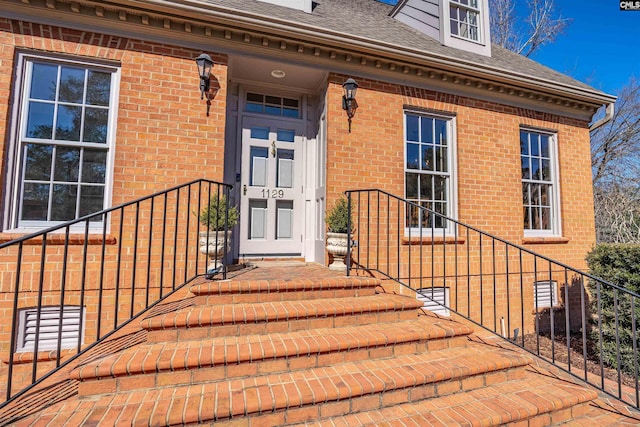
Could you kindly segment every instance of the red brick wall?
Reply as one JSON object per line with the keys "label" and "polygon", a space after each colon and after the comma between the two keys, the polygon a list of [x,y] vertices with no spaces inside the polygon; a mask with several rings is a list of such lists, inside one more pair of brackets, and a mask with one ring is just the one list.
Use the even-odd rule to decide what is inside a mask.
{"label": "red brick wall", "polygon": [[[455,113],[458,203],[458,220],[503,239],[580,269],[587,268],[583,258],[595,242],[588,123],[525,109],[356,77],[359,84],[357,99],[359,106],[349,134],[346,113],[341,109],[342,83],[348,76],[332,75],[329,80],[328,97],[328,155],[327,186],[329,207],[341,192],[351,189],[378,188],[398,196],[404,197],[404,177],[403,114],[405,106],[417,107],[426,111]],[[484,237],[482,249],[476,234],[467,239],[462,235],[455,248],[452,241],[446,245],[446,256],[441,243],[432,248],[429,237],[424,239],[426,253],[421,253],[412,245],[412,251],[396,230],[380,232],[360,223],[360,251],[370,239],[373,250],[380,244],[386,259],[386,245],[391,245],[388,262],[400,277],[424,275],[423,286],[430,286],[432,274],[438,278],[437,287],[445,284],[451,288],[451,302],[470,306],[470,312],[488,314],[493,329],[494,282],[496,286],[496,323],[502,315],[507,316],[507,304],[520,301],[519,276],[512,275],[519,269],[516,251],[512,247],[507,255],[499,242],[494,250],[490,239]],[[562,227],[562,239],[551,239],[542,244],[524,238],[522,214],[522,196],[519,133],[521,126],[549,129],[557,133]],[[533,258],[525,256],[523,298],[526,332],[533,329]],[[459,252],[458,275],[466,274],[467,260],[459,255],[469,250],[470,271],[476,275],[484,273],[481,308],[479,276],[472,278],[470,288],[459,279],[457,295],[452,278],[455,274],[454,250]],[[539,280],[548,280],[548,266],[538,259]],[[561,286],[564,282],[563,272],[553,265],[553,277]],[[391,222],[396,225],[398,213],[392,206],[390,214]],[[511,274],[508,291],[506,276],[507,260]],[[514,324],[522,324],[519,307]],[[385,221],[386,207],[382,206],[382,216]],[[359,258],[367,262],[362,251]],[[484,260],[480,266],[480,252]]]}
{"label": "red brick wall", "polygon": [[[225,55],[208,52],[216,62],[212,70],[210,115],[206,116],[206,101],[200,101],[198,76],[194,58],[202,52],[161,44],[5,19],[0,19],[0,98],[11,99],[16,66],[16,53],[18,49],[47,53],[71,55],[83,60],[108,60],[121,66],[113,180],[112,204],[117,205],[198,178],[222,181],[227,84],[227,59]],[[102,236],[92,236],[87,248],[85,278],[86,332],[87,342],[91,342],[97,334],[96,312],[101,264],[105,264],[103,283],[103,309],[105,313],[100,325],[101,335],[113,327],[116,312],[128,313],[131,308],[131,289],[136,289],[133,304],[136,312],[144,306],[148,282],[152,299],[171,290],[174,280],[168,275],[175,275],[178,284],[183,283],[185,275],[194,271],[197,246],[193,233],[197,226],[195,212],[197,205],[195,195],[187,209],[187,191],[181,194],[178,232],[174,240],[174,216],[161,221],[163,206],[157,201],[152,221],[149,202],[140,206],[138,235],[144,238],[152,234],[151,241],[139,241],[137,254],[133,254],[133,243],[135,216],[133,208],[128,210],[122,237],[118,234],[120,214],[111,215],[111,228],[103,260],[101,252]],[[20,293],[19,303],[21,307],[34,306],[38,294],[41,245],[24,246],[21,262]],[[46,251],[43,296],[44,304],[58,304],[63,254],[62,238],[50,239]],[[0,316],[10,320],[16,276],[17,248],[0,252]],[[82,275],[83,239],[76,235],[71,237],[76,244],[68,248],[65,303],[77,305],[80,301],[79,289]],[[159,279],[160,249],[155,244],[163,238],[168,245],[177,245],[175,270],[165,262],[162,284]],[[11,105],[0,103],[0,133],[8,140]],[[5,362],[9,348],[10,322],[3,322],[0,331],[0,354]],[[175,215],[176,194],[169,197],[169,215]],[[6,188],[4,172],[7,167],[3,162],[0,166],[0,187]],[[121,259],[120,284],[115,285],[117,259]],[[0,148],[1,159],[6,159],[7,143],[1,143]],[[120,285],[120,295],[117,310],[115,306],[115,287]],[[188,221],[192,230],[188,241],[184,230]],[[6,241],[17,235],[0,235],[0,241]],[[162,225],[167,222],[166,236],[162,236]],[[133,284],[133,263],[136,262],[136,278]],[[202,270],[205,260],[201,254],[199,261]],[[122,253],[118,255],[118,244],[122,242]],[[148,246],[154,244],[150,257]],[[148,265],[151,273],[147,278]]]}

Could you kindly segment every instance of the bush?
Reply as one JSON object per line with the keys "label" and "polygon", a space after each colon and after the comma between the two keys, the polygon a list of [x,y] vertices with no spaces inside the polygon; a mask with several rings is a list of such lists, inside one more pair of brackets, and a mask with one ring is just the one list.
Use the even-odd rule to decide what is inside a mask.
{"label": "bush", "polygon": [[225,220],[229,229],[233,228],[238,223],[238,213],[236,205],[228,208],[228,217],[226,213],[227,204],[225,195],[219,197],[216,195],[211,200],[208,206],[207,206],[200,212],[199,219],[201,224],[208,228],[209,231],[221,231],[225,230]]}
{"label": "bush", "polygon": [[[599,289],[600,311],[600,318],[598,318],[598,285],[596,281],[589,279],[588,286],[590,293],[593,326],[591,336],[595,343],[599,343],[600,335],[597,321],[601,322],[603,357],[604,364],[614,368],[618,368],[616,345],[616,335],[620,343],[619,351],[621,360],[620,369],[630,374],[634,374],[634,360],[632,326],[632,298],[635,305],[636,328],[640,331],[640,300],[623,291],[616,291],[610,286],[601,284]],[[640,294],[640,245],[614,244],[599,244],[588,254],[586,258],[591,274],[636,294]],[[617,298],[618,321],[616,330],[615,303]]]}
{"label": "bush", "polygon": [[[329,232],[338,233],[348,233],[348,223],[350,216],[348,202],[345,197],[340,197],[326,216],[325,221],[327,223]],[[351,222],[351,228],[353,231],[353,222]]]}

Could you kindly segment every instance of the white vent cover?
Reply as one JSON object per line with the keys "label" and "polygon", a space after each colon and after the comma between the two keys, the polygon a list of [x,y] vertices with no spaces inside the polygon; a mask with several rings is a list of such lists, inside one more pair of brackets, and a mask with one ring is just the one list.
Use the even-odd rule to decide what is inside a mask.
{"label": "white vent cover", "polygon": [[[62,314],[62,322],[60,320],[60,306],[41,307],[38,347],[38,351],[56,350],[58,346],[58,335],[61,322],[62,323],[61,340],[61,349],[77,347],[78,339],[80,332],[80,321],[81,311],[79,306],[64,306]],[[20,311],[19,316],[19,321],[18,338],[16,348],[16,352],[34,352],[37,326],[37,308],[28,308]]]}
{"label": "white vent cover", "polygon": [[429,287],[427,288],[422,288],[417,290],[417,298],[424,303],[423,308],[428,310],[436,314],[444,316],[450,316],[449,307],[449,288],[443,287]]}
{"label": "white vent cover", "polygon": [[538,281],[534,283],[534,308],[543,308],[550,307],[551,305],[555,306],[558,304],[557,295],[557,281]]}

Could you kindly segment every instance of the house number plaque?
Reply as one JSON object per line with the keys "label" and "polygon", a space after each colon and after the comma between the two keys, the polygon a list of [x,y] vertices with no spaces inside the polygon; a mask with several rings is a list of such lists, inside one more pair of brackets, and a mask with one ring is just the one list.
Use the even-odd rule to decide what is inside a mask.
{"label": "house number plaque", "polygon": [[266,188],[261,190],[262,194],[262,198],[276,198],[281,199],[279,198],[284,198],[284,190],[280,189],[279,190],[275,189],[270,189]]}

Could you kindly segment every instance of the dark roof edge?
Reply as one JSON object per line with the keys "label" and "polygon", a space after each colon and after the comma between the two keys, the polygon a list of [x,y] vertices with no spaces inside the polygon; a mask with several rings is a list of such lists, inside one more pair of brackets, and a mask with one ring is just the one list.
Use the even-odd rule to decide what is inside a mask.
{"label": "dark roof edge", "polygon": [[146,7],[160,6],[165,11],[176,11],[177,6],[182,10],[196,13],[201,17],[204,12],[210,17],[215,17],[234,22],[240,22],[251,25],[255,29],[260,28],[276,30],[281,34],[290,36],[303,34],[317,42],[325,42],[338,43],[341,47],[352,50],[356,46],[367,51],[371,55],[381,52],[390,58],[408,60],[426,67],[438,65],[452,71],[456,70],[464,72],[471,76],[496,79],[499,81],[517,83],[533,89],[537,88],[600,104],[615,102],[616,97],[597,90],[561,83],[527,74],[519,73],[497,67],[493,67],[444,55],[437,55],[367,38],[353,36],[345,33],[333,31],[320,27],[288,21],[284,21],[273,16],[257,14],[212,4],[201,0],[139,0],[137,1],[124,1],[123,5],[146,5]]}

